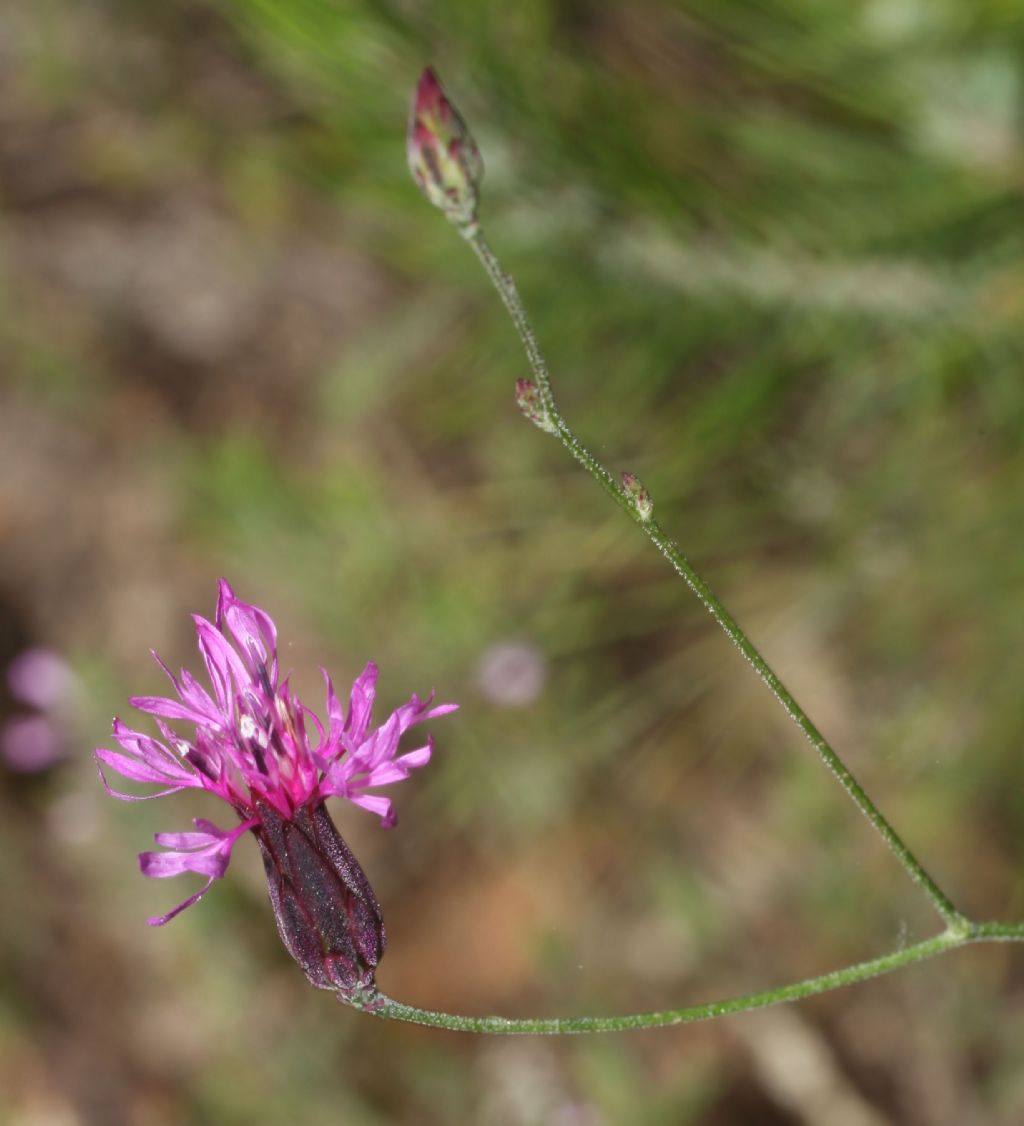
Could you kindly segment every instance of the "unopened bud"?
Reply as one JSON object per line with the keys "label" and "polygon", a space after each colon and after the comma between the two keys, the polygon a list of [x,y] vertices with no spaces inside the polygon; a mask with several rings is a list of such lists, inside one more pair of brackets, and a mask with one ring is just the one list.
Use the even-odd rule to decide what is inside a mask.
{"label": "unopened bud", "polygon": [[257,804],[261,822],[254,830],[263,858],[271,901],[281,940],[314,986],[336,992],[343,1001],[361,1008],[372,1008],[377,994],[373,975],[387,943],[380,908],[371,886],[356,859],[336,829],[322,801],[314,807],[302,807],[287,820],[263,802]]}
{"label": "unopened bud", "polygon": [[653,502],[648,492],[635,474],[626,471],[621,478],[623,487],[642,521],[647,522],[651,518],[653,511]]}
{"label": "unopened bud", "polygon": [[538,388],[532,381],[525,379],[519,379],[516,383],[516,400],[520,410],[527,418],[544,431],[552,434],[556,433],[557,429],[549,413],[542,402]]}
{"label": "unopened bud", "polygon": [[483,162],[476,145],[462,118],[446,95],[435,72],[427,66],[420,77],[410,116],[407,134],[407,154],[409,167],[414,179],[427,199],[445,212],[446,216],[468,236],[475,233],[478,188],[483,175]]}

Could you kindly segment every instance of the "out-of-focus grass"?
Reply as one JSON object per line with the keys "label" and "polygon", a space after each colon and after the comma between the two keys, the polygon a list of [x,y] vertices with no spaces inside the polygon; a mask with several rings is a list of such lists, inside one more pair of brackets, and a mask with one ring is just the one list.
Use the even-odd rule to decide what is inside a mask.
{"label": "out-of-focus grass", "polygon": [[[188,611],[210,611],[218,573],[276,615],[302,697],[317,700],[319,663],[343,680],[377,659],[384,705],[434,685],[463,711],[435,727],[436,761],[395,795],[402,825],[387,835],[356,811],[339,817],[382,897],[392,941],[380,977],[387,991],[423,1005],[528,1014],[656,1007],[764,986],[877,952],[932,925],[913,893],[752,677],[656,556],[557,448],[515,414],[511,386],[525,371],[510,328],[466,248],[408,183],[401,138],[409,93],[424,61],[437,65],[485,151],[485,225],[531,309],[567,414],[613,468],[639,472],[665,521],[957,902],[984,916],[1021,914],[1020,706],[1022,425],[1021,20],[1013,4],[807,3],[428,5],[282,0],[75,7],[56,1],[10,14],[0,126],[0,337],[4,350],[5,592],[32,636],[72,650],[94,689],[91,741],[126,695],[158,684],[138,662],[149,646],[189,660]],[[99,805],[87,763],[77,761],[52,779],[7,789],[3,878],[27,913],[2,929],[10,996],[0,1011],[11,1116],[54,1107],[83,1121],[544,1122],[813,1121],[815,1111],[761,1065],[770,1024],[740,1041],[727,1024],[589,1043],[486,1043],[379,1025],[313,995],[278,946],[253,856],[197,909],[155,935],[141,925],[175,894],[134,874],[130,852],[199,812],[189,800],[133,809]],[[912,1123],[1018,1120],[1019,958],[990,948],[794,1010],[833,1061],[827,1105]],[[502,709],[479,686],[481,655],[508,639],[528,643],[546,664],[545,692],[530,708]],[[92,989],[48,990],[34,927],[63,927]],[[102,1066],[89,1053],[98,1009],[118,997]],[[82,816],[81,837],[52,827],[69,808]]]}

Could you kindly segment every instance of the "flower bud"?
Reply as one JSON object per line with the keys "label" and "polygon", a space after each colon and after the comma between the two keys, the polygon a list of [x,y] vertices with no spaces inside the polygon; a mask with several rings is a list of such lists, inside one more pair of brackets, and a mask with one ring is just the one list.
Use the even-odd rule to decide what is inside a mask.
{"label": "flower bud", "polygon": [[427,199],[445,212],[446,216],[468,236],[475,232],[478,188],[483,174],[483,163],[476,145],[463,120],[446,95],[433,69],[427,66],[420,77],[409,121],[407,135],[407,154],[409,167],[414,179]]}
{"label": "flower bud", "polygon": [[262,853],[271,901],[281,940],[314,986],[337,992],[341,999],[360,1008],[372,1007],[376,992],[374,972],[387,944],[379,903],[360,865],[336,829],[323,802],[297,810],[289,820],[261,801],[257,806],[261,823],[253,830]]}
{"label": "flower bud", "polygon": [[643,523],[649,521],[653,512],[653,502],[648,492],[636,475],[630,472],[624,472],[621,477],[623,487]]}
{"label": "flower bud", "polygon": [[532,381],[525,379],[519,379],[516,383],[516,399],[518,407],[525,417],[546,432],[554,434],[558,431],[549,413],[542,403],[539,390]]}

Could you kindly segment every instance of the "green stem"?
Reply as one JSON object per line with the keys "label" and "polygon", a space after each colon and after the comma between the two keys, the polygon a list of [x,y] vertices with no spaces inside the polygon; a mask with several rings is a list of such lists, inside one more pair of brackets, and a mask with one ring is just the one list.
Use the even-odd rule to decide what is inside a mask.
{"label": "green stem", "polygon": [[537,1018],[511,1019],[495,1016],[467,1016],[426,1010],[404,1004],[378,993],[367,1010],[380,1017],[455,1031],[511,1035],[520,1034],[563,1034],[619,1031],[691,1023],[767,1007],[812,996],[882,975],[971,943],[999,941],[1024,942],[1024,924],[984,923],[971,924],[965,922],[949,927],[939,935],[880,957],[788,985],[721,1001],[668,1010],[612,1016],[588,1016],[572,1018]]}
{"label": "green stem", "polygon": [[545,362],[513,279],[505,273],[479,227],[463,232],[500,296],[516,328],[533,372],[542,406],[563,446],[638,524],[768,686],[778,702],[802,732],[853,802],[884,840],[912,880],[922,889],[946,924],[953,929],[966,921],[852,775],[841,759],[739,625],[659,524],[649,517],[645,519],[623,487],[575,435],[557,408]]}

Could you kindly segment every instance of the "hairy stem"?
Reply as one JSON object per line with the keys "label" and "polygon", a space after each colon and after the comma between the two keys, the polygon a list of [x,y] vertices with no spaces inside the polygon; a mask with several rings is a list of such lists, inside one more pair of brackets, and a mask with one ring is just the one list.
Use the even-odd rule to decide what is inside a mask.
{"label": "hairy stem", "polygon": [[380,1017],[455,1031],[508,1035],[539,1034],[550,1035],[621,1031],[691,1023],[763,1008],[812,996],[888,973],[971,943],[1000,941],[1024,942],[1024,924],[959,922],[934,937],[882,956],[798,982],[739,997],[675,1009],[621,1015],[566,1018],[536,1018],[512,1019],[495,1016],[467,1016],[421,1009],[398,1002],[379,993],[367,1010]]}
{"label": "hairy stem", "polygon": [[[479,227],[465,231],[465,236],[499,294],[517,330],[536,382],[542,406],[554,425],[555,437],[617,503],[630,514],[764,681],[793,722],[800,728],[828,769],[892,851],[911,879],[924,891],[947,926],[954,929],[966,921],[887,820],[743,630],[669,536],[654,519],[644,518],[619,482],[575,435],[556,405],[546,364],[513,279],[502,268]],[[902,963],[897,962],[874,971],[879,973]],[[938,951],[929,949],[922,957]]]}

